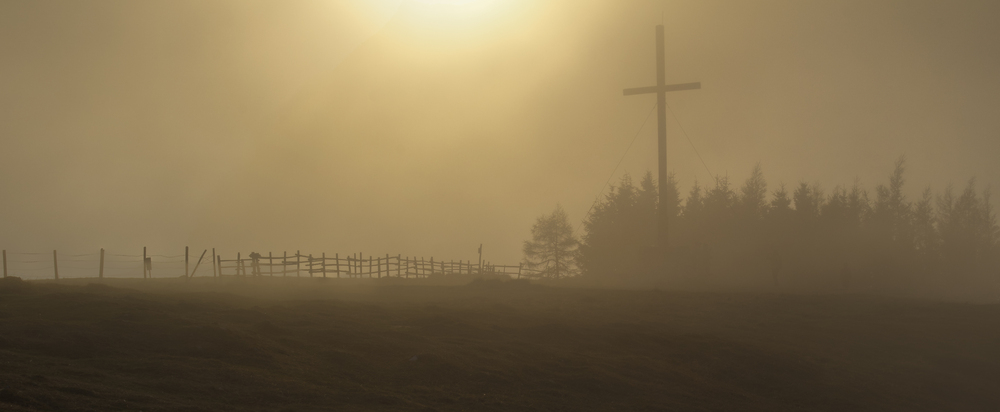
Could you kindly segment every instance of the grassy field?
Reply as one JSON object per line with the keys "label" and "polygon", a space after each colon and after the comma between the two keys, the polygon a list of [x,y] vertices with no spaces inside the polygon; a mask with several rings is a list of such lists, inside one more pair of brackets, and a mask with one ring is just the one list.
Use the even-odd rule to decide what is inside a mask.
{"label": "grassy field", "polygon": [[276,278],[272,279],[193,279],[70,281],[55,284],[4,279],[0,287],[0,410],[9,411],[293,411],[338,410],[652,411],[657,410],[1000,411],[1000,307],[873,298],[597,290],[546,287],[519,282],[481,281],[452,286],[415,281],[364,281]]}

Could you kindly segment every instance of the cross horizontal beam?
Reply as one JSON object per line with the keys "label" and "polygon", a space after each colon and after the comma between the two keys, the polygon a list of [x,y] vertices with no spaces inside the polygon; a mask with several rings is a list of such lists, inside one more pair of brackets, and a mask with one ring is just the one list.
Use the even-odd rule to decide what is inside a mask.
{"label": "cross horizontal beam", "polygon": [[700,89],[701,87],[700,82],[692,82],[694,83],[689,83],[669,85],[665,85],[661,87],[655,86],[642,87],[636,88],[624,89],[622,93],[626,96],[640,94],[644,94],[661,92],[665,92]]}

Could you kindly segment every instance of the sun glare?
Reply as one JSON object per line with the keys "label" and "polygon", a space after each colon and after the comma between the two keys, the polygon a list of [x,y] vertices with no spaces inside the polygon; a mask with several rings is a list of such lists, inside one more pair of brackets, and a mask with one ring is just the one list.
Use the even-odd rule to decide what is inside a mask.
{"label": "sun glare", "polygon": [[419,3],[434,5],[459,6],[466,6],[476,4],[490,3],[494,0],[415,0]]}
{"label": "sun glare", "polygon": [[408,9],[413,16],[427,24],[435,26],[440,29],[444,29],[460,27],[465,28],[492,24],[504,20],[515,9],[523,8],[525,1],[521,0],[410,0]]}

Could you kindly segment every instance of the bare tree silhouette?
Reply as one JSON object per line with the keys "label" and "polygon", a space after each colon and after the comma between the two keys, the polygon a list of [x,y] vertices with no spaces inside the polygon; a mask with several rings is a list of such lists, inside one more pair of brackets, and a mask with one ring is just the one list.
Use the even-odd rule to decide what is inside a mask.
{"label": "bare tree silhouette", "polygon": [[541,276],[556,279],[576,274],[575,255],[578,241],[574,234],[567,215],[563,208],[559,204],[551,214],[539,217],[532,229],[532,240],[525,242],[523,247],[525,267],[539,271]]}

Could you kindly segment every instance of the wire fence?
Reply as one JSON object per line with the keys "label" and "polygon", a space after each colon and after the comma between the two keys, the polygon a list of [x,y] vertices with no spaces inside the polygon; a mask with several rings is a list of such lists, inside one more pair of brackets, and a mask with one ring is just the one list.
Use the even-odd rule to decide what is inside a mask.
{"label": "wire fence", "polygon": [[225,259],[213,249],[206,249],[195,258],[187,247],[184,254],[147,254],[145,248],[142,254],[110,253],[102,249],[94,253],[20,252],[3,250],[3,277],[15,276],[27,279],[106,278],[199,277],[249,277],[262,276],[344,278],[380,278],[384,277],[421,278],[439,275],[500,275],[518,278],[541,277],[541,271],[529,269],[523,265],[504,265],[481,261],[449,260],[388,254],[375,256],[358,253],[348,255],[320,253],[310,254],[281,252],[281,256],[271,252],[266,255],[255,253],[246,254],[237,253],[234,259]]}

